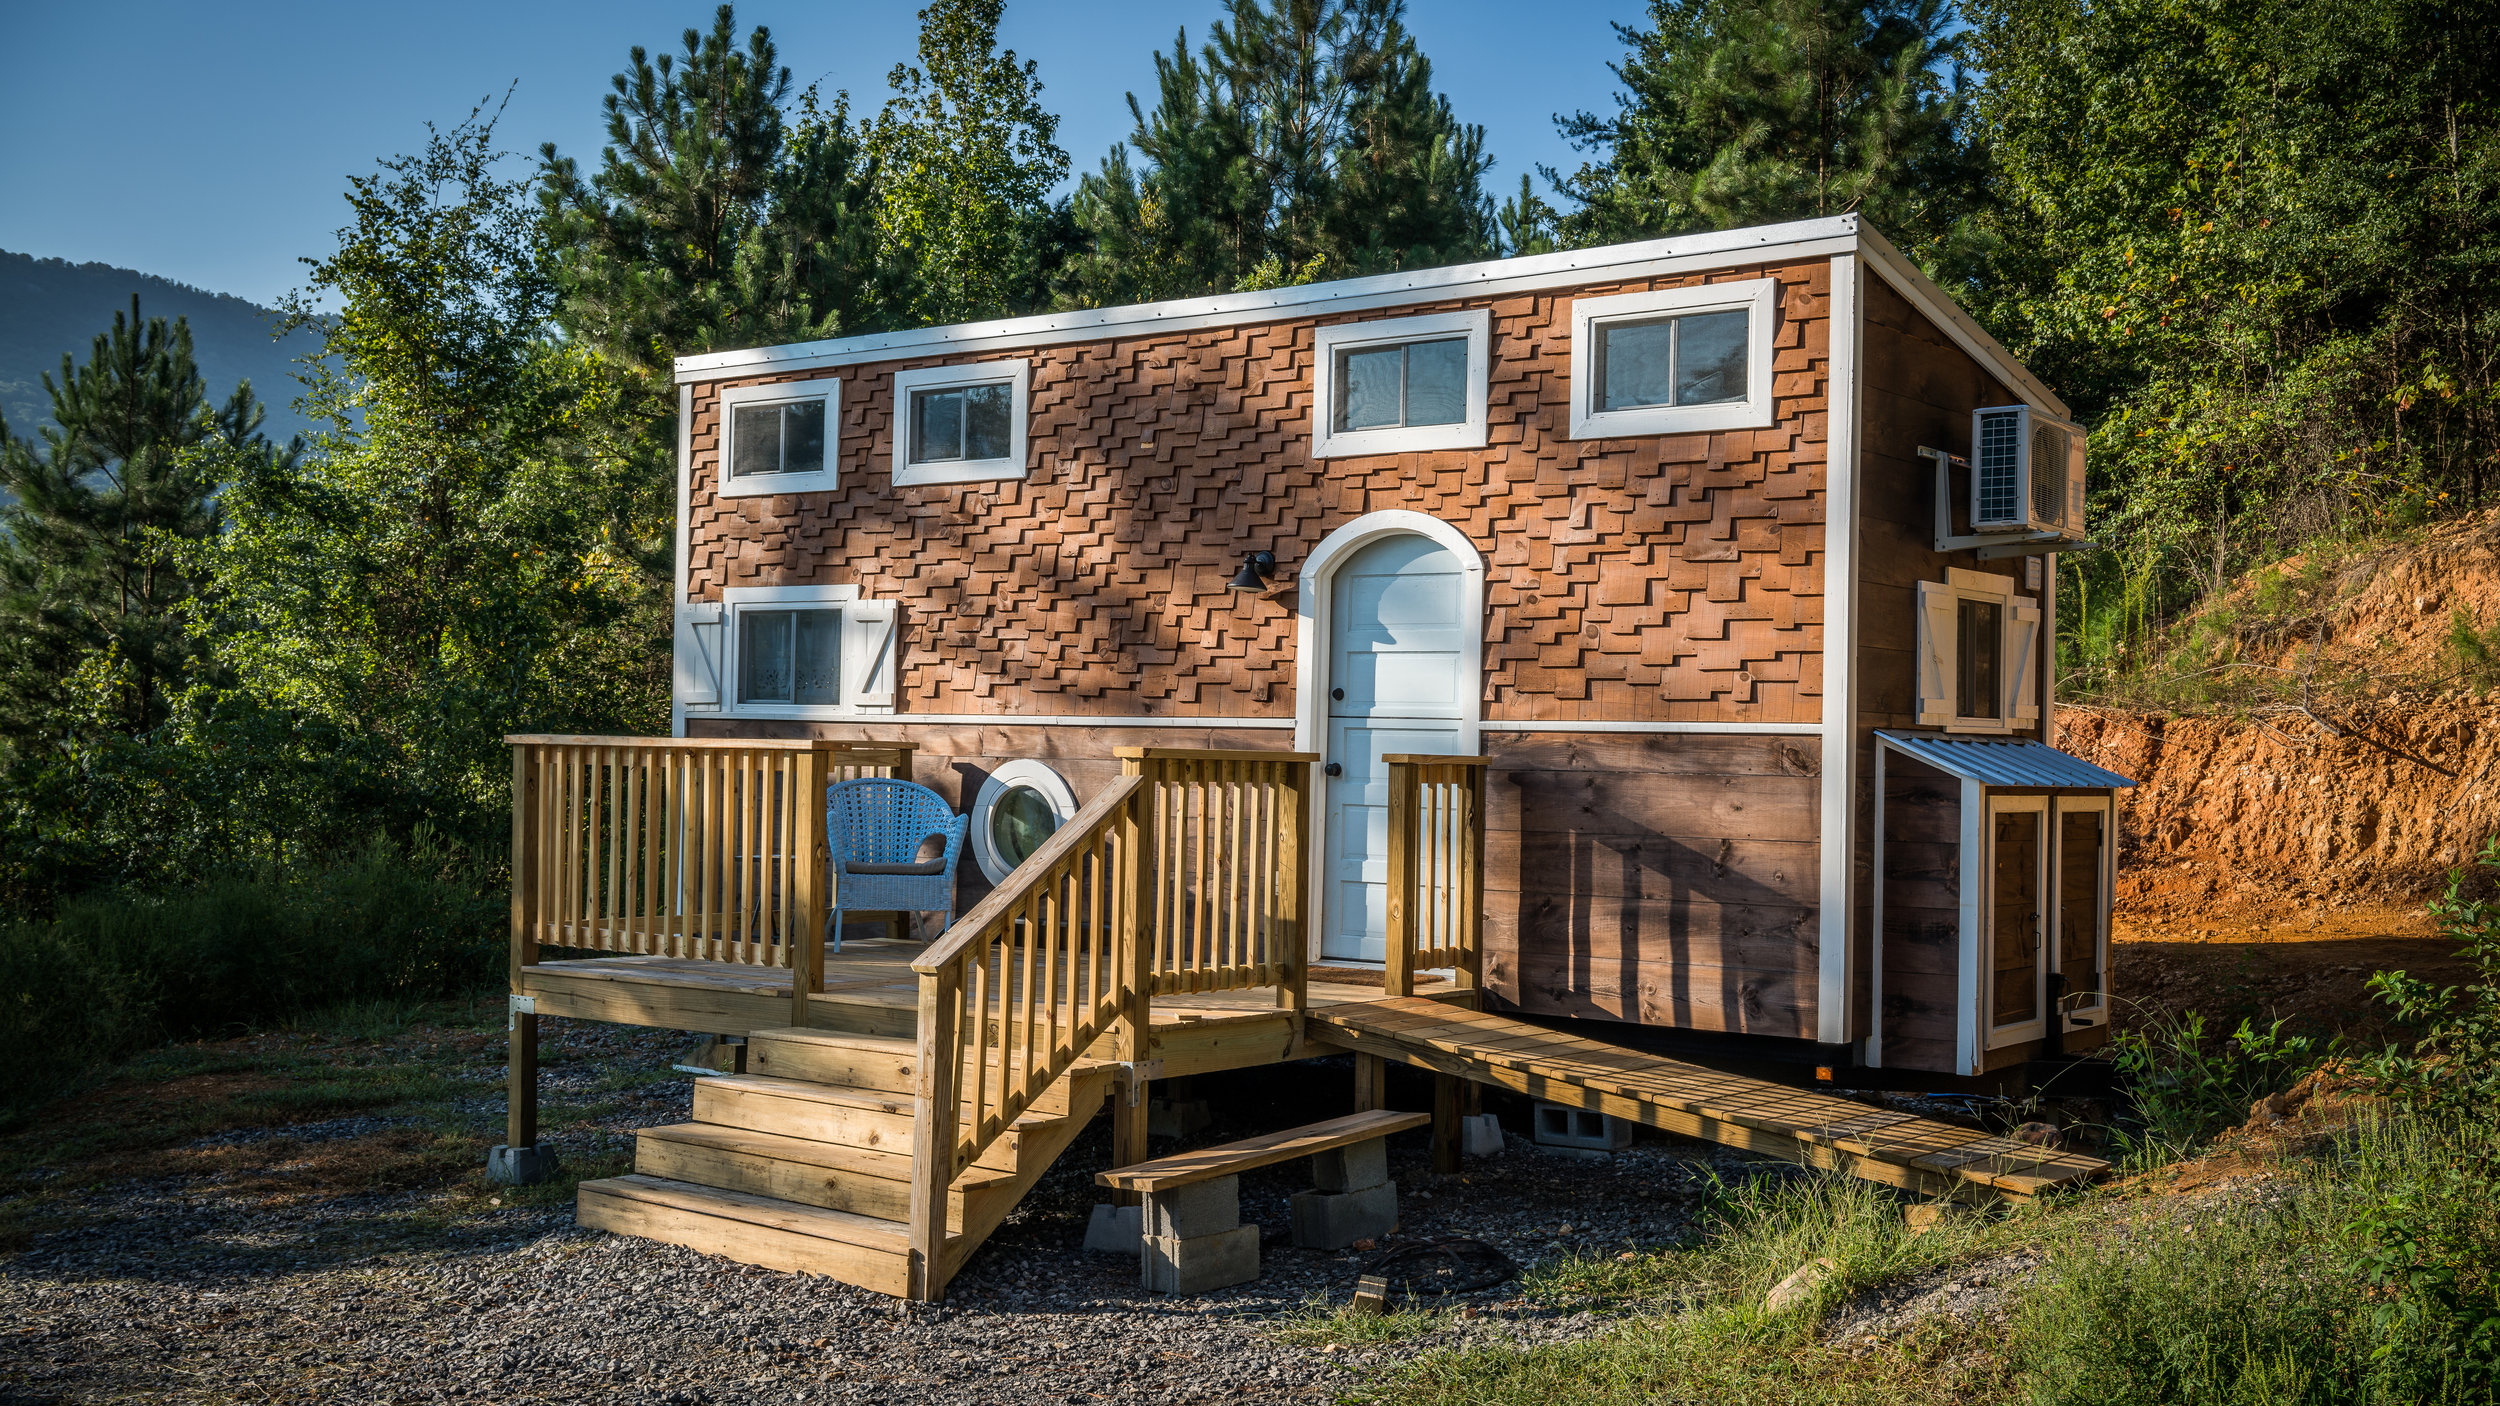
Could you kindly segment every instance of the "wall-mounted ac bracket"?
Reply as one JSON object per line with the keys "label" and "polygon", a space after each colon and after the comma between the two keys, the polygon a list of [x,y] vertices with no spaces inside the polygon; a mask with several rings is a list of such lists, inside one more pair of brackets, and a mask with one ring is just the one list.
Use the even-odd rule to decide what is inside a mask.
{"label": "wall-mounted ac bracket", "polygon": [[2058,534],[1984,534],[1950,535],[1951,511],[1950,471],[1954,467],[1969,468],[1968,460],[1962,456],[1923,446],[1917,450],[1917,455],[1934,463],[1935,552],[1975,551],[1979,560],[1991,560],[2097,549],[2098,543],[2068,538]]}

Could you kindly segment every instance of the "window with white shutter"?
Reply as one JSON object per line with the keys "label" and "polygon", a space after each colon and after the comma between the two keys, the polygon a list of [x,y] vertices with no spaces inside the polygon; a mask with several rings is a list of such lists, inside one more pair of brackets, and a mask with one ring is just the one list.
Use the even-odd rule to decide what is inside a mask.
{"label": "window with white shutter", "polygon": [[677,614],[676,701],[683,711],[774,718],[828,718],[889,713],[894,709],[900,611],[896,602],[859,599],[857,587],[729,588],[721,602],[683,606]]}
{"label": "window with white shutter", "polygon": [[2042,614],[2035,598],[2015,594],[2013,578],[1953,568],[1947,581],[1918,584],[1917,723],[1951,732],[2009,733],[2030,730],[2041,716],[2039,651]]}

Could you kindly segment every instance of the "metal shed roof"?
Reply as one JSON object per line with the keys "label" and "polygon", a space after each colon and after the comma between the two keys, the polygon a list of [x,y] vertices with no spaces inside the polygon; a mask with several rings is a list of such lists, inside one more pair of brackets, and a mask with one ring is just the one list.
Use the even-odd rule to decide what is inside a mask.
{"label": "metal shed roof", "polygon": [[1877,736],[1895,748],[1957,777],[1999,787],[2106,788],[2133,787],[2135,781],[2028,738],[1969,737],[1878,731]]}

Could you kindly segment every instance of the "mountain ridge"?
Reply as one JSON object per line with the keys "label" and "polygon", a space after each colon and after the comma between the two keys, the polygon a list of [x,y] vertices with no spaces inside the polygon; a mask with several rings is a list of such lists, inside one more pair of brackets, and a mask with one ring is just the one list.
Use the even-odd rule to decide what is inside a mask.
{"label": "mountain ridge", "polygon": [[41,378],[48,372],[58,379],[63,353],[83,366],[97,336],[109,331],[115,312],[127,313],[132,293],[139,295],[142,317],[184,318],[190,324],[196,359],[213,402],[222,403],[240,380],[249,379],[268,412],[263,430],[276,442],[313,427],[292,408],[300,387],[294,377],[294,359],[317,349],[317,339],[302,330],[279,339],[272,336],[278,313],[233,295],[212,292],[141,271],[95,262],[80,263],[0,250],[0,409],[12,435],[33,438],[49,420],[50,402]]}

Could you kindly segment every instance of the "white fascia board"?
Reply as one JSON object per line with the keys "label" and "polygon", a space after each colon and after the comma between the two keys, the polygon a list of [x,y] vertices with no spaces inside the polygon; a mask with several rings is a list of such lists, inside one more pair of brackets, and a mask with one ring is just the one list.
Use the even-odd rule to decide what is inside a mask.
{"label": "white fascia board", "polygon": [[2072,422],[2073,415],[2064,402],[1961,309],[1954,299],[1877,231],[1861,224],[1857,231],[1864,259],[1897,291],[1969,355],[2035,407]]}
{"label": "white fascia board", "polygon": [[1462,297],[1480,297],[1627,279],[1673,275],[1762,262],[1819,259],[1857,250],[1862,227],[1857,215],[1839,216],[1276,289],[1014,318],[681,357],[675,363],[677,382],[693,383],[940,354],[956,355],[1095,340],[1112,335],[1258,324],[1300,317],[1345,314]]}

